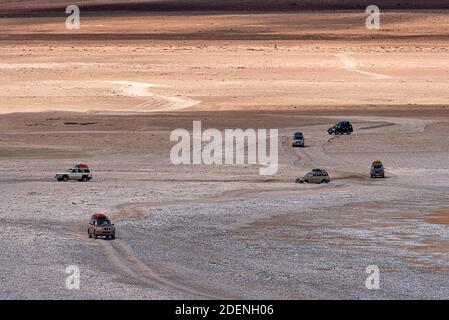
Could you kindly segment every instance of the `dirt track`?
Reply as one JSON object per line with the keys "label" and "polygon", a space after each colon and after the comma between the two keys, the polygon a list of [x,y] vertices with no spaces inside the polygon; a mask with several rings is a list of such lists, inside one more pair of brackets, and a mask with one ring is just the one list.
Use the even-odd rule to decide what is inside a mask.
{"label": "dirt track", "polygon": [[[263,298],[308,299],[329,298],[448,298],[447,270],[449,239],[446,221],[449,175],[448,158],[449,140],[447,34],[445,11],[410,12],[387,13],[384,29],[373,38],[357,24],[365,17],[358,12],[322,13],[207,14],[136,15],[134,22],[111,18],[106,25],[104,16],[88,17],[83,32],[95,35],[70,41],[57,18],[13,18],[0,21],[3,31],[0,41],[0,70],[2,74],[0,100],[0,218],[2,253],[0,260],[0,298],[85,298],[92,299]],[[280,129],[279,172],[273,177],[258,176],[257,166],[175,166],[170,163],[170,132],[177,128],[191,129],[193,120],[201,120],[204,128],[276,128]],[[88,240],[85,225],[91,213],[98,211],[110,214],[119,230],[115,241]],[[94,180],[88,183],[59,183],[53,180],[54,172],[79,162],[88,162],[94,171]],[[295,178],[315,167],[327,168],[334,180],[328,185],[294,185]],[[81,267],[81,290],[65,290],[65,267],[73,263]],[[355,125],[354,135],[330,137],[326,128],[343,117]],[[373,291],[365,289],[366,266],[375,264],[381,269],[381,290]],[[386,180],[369,180],[369,166],[373,159],[383,159],[387,169]],[[291,149],[291,134],[300,129],[306,136],[306,149]],[[173,38],[181,28],[195,40],[179,42]],[[156,41],[134,40],[129,34],[138,34]],[[210,27],[215,31],[198,36]]]}

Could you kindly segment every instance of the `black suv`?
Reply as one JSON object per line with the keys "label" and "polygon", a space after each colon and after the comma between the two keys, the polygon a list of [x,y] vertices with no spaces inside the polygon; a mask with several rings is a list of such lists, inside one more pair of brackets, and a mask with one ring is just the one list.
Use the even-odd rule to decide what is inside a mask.
{"label": "black suv", "polygon": [[348,121],[342,121],[338,123],[331,127],[327,130],[329,134],[336,134],[334,135],[343,134],[350,134],[353,132],[353,128],[350,122]]}

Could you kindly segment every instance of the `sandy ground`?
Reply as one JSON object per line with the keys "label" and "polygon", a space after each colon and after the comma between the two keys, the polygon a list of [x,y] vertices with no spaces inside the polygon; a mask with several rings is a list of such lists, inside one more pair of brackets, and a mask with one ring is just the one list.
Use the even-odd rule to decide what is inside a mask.
{"label": "sandy ground", "polygon": [[[136,15],[129,19],[87,16],[81,30],[69,35],[59,17],[0,18],[0,86],[0,244],[0,298],[113,299],[243,298],[308,299],[448,298],[449,231],[448,224],[449,139],[447,11],[387,12],[383,29],[377,34],[364,30],[364,15],[358,12],[326,13],[221,13]],[[177,128],[191,129],[193,120],[201,120],[204,128],[278,128],[280,132],[279,173],[270,177],[259,176],[257,165],[174,166],[170,162],[170,132]],[[116,241],[87,239],[86,224],[91,214],[98,211],[110,214],[118,228]],[[79,162],[89,162],[95,177],[90,183],[58,183],[53,178],[55,172]],[[294,179],[314,167],[326,168],[334,180],[328,185],[294,185]],[[356,131],[350,136],[329,137],[325,129],[343,117],[353,122]],[[81,290],[65,289],[65,267],[77,264],[81,270]],[[365,288],[366,266],[377,265],[381,270],[380,291]],[[387,172],[386,180],[369,180],[369,167],[373,159],[383,159]],[[291,134],[298,129],[305,133],[306,148],[291,149]]]}

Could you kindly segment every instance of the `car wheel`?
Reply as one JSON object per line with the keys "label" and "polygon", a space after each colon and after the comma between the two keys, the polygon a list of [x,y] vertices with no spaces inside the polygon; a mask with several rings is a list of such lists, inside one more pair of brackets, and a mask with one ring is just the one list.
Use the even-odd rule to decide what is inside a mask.
{"label": "car wheel", "polygon": [[81,181],[84,182],[88,182],[88,178],[85,176],[83,177],[82,177]]}
{"label": "car wheel", "polygon": [[88,231],[88,238],[92,238],[92,236],[89,230]]}
{"label": "car wheel", "polygon": [[93,233],[93,238],[95,239],[99,238],[98,237],[94,231]]}
{"label": "car wheel", "polygon": [[328,183],[328,181],[324,179],[320,182],[323,183]]}
{"label": "car wheel", "polygon": [[115,239],[115,235],[113,235],[109,237],[111,238],[109,239],[114,240]]}
{"label": "car wheel", "polygon": [[66,176],[65,175],[62,179],[62,181],[67,182],[68,181],[68,177]]}
{"label": "car wheel", "polygon": [[304,183],[309,183],[309,180],[304,180]]}

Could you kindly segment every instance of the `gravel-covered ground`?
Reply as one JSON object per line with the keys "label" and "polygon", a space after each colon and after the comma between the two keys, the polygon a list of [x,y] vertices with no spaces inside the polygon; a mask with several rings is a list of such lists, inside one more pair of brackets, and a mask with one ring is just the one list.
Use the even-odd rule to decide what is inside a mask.
{"label": "gravel-covered ground", "polygon": [[[278,174],[269,178],[258,176],[256,167],[240,166],[171,166],[164,156],[170,145],[168,128],[151,128],[158,115],[148,116],[145,134],[157,137],[130,146],[130,152],[110,152],[106,140],[110,133],[94,126],[89,138],[75,132],[65,133],[61,124],[69,115],[61,114],[53,133],[43,133],[25,149],[20,143],[37,128],[22,127],[33,115],[24,115],[10,130],[6,148],[21,150],[19,157],[2,157],[2,166],[0,214],[2,253],[0,261],[2,282],[0,298],[148,299],[185,298],[271,298],[280,299],[355,298],[448,298],[447,262],[449,257],[448,209],[449,177],[446,132],[449,127],[448,118],[444,116],[427,117],[424,122],[413,115],[402,117],[377,117],[351,116],[356,131],[353,135],[333,137],[325,133],[326,123],[332,124],[336,118],[291,116],[281,129],[280,146],[280,166]],[[112,241],[87,239],[86,227],[89,215],[96,211],[105,212],[112,217],[117,227],[117,239]],[[57,182],[52,178],[54,171],[72,165],[78,159],[87,159],[94,171],[94,180],[88,183]],[[76,136],[82,156],[68,159],[58,153],[42,158],[33,154],[34,148],[49,149],[56,135],[65,146]],[[314,167],[326,167],[334,181],[327,185],[296,185],[293,179]],[[304,124],[307,148],[293,150],[290,146],[290,133],[296,129],[291,123]],[[67,290],[65,268],[70,265],[78,265],[81,273],[81,290]],[[387,169],[387,178],[380,180],[369,180],[369,165],[374,158],[382,158]],[[380,290],[368,290],[365,286],[368,265],[377,265],[380,270]],[[142,134],[138,127],[134,135],[117,135],[117,145]],[[83,147],[88,138],[98,146],[95,153]],[[239,114],[241,120],[254,121],[254,115]],[[180,122],[186,121],[187,114],[179,117]]]}

